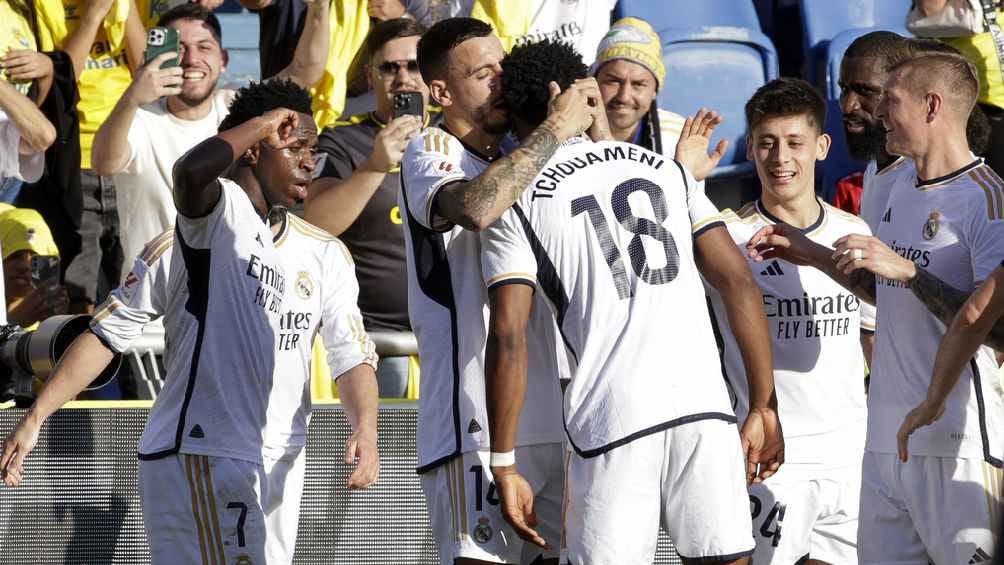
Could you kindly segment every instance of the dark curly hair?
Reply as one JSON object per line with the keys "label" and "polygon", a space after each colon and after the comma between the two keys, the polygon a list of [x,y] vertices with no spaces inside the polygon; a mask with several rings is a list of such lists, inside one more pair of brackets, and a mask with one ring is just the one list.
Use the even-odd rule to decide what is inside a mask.
{"label": "dark curly hair", "polygon": [[774,79],[759,88],[745,105],[745,112],[749,131],[752,132],[759,123],[765,119],[770,118],[805,115],[809,118],[810,123],[822,131],[826,121],[826,103],[818,91],[810,84],[802,79],[788,78]]}
{"label": "dark curly hair", "polygon": [[546,120],[550,95],[548,88],[549,82],[555,81],[563,91],[573,84],[576,79],[587,78],[589,69],[583,62],[581,55],[568,43],[544,39],[543,41],[516,46],[501,62],[502,71],[502,93],[511,115],[535,127]]}
{"label": "dark curly hair", "polygon": [[285,79],[272,79],[259,82],[252,82],[248,85],[237,90],[235,97],[229,108],[229,113],[219,126],[218,131],[222,132],[240,125],[253,118],[261,116],[271,110],[278,108],[287,108],[291,110],[311,115],[311,98],[308,92],[291,80]]}

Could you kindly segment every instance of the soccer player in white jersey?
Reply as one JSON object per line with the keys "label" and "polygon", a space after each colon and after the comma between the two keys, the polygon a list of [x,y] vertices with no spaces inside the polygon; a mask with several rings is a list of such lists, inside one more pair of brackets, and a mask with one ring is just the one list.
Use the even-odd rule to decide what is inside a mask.
{"label": "soccer player in white jersey", "polygon": [[140,441],[140,493],[153,562],[291,562],[304,466],[302,457],[309,411],[309,368],[312,336],[321,331],[354,433],[347,447],[346,459],[360,458],[349,487],[372,484],[377,475],[375,356],[355,304],[357,290],[349,258],[337,240],[276,207],[270,215],[276,226],[264,222],[270,205],[287,206],[302,195],[297,179],[312,167],[311,149],[317,138],[306,92],[285,81],[253,85],[239,92],[221,134],[194,148],[203,153],[197,171],[187,171],[192,153],[177,166],[187,192],[230,168],[230,176],[201,187],[208,195],[180,197],[177,230],[154,240],[137,260],[134,272],[96,314],[92,330],[76,340],[35,404],[5,443],[3,462],[9,484],[19,482],[23,459],[34,445],[42,421],[84,387],[151,320],[163,313],[170,346],[166,354],[168,375]]}
{"label": "soccer player in white jersey", "polygon": [[941,419],[913,433],[906,462],[897,458],[897,432],[908,413],[926,398],[936,350],[946,328],[971,292],[1004,259],[1004,183],[968,149],[965,124],[977,96],[978,82],[971,64],[955,54],[926,54],[902,63],[890,73],[877,114],[887,130],[887,151],[913,159],[917,175],[901,179],[892,187],[887,207],[888,222],[881,222],[877,237],[853,235],[835,240],[833,249],[812,242],[788,226],[779,224],[761,229],[749,242],[751,255],[758,259],[778,258],[819,268],[867,301],[877,302],[877,327],[872,380],[868,401],[868,430],[863,467],[858,545],[861,563],[980,563],[993,548],[991,525],[997,520],[1004,419],[1004,403],[997,380],[997,366],[989,348],[980,348],[950,393]]}
{"label": "soccer player in white jersey", "polygon": [[443,125],[427,129],[411,140],[402,160],[401,210],[405,225],[409,283],[409,313],[418,341],[422,372],[418,432],[418,467],[442,563],[528,563],[542,557],[547,563],[556,562],[563,478],[560,415],[550,408],[560,403],[556,351],[540,351],[531,386],[536,403],[529,411],[518,442],[527,459],[537,461],[534,485],[541,496],[540,514],[548,532],[551,550],[523,544],[502,519],[488,460],[489,441],[484,395],[484,351],[486,335],[486,292],[480,277],[480,246],[477,231],[488,226],[513,203],[561,141],[582,132],[604,108],[594,80],[586,94],[583,87],[571,87],[552,101],[550,117],[518,148],[500,157],[499,144],[510,123],[498,90],[499,63],[505,52],[487,24],[467,17],[442,20],[424,34],[418,45],[418,63],[432,98],[443,107]]}
{"label": "soccer player in white jersey", "polygon": [[[784,422],[785,464],[777,474],[749,489],[756,549],[752,562],[791,565],[807,556],[810,563],[857,564],[858,508],[866,427],[864,371],[874,328],[874,309],[820,271],[775,259],[767,263],[750,265],[760,287],[773,345],[774,374],[779,413]],[[872,234],[863,220],[822,202],[815,194],[815,165],[826,157],[831,141],[822,130],[826,114],[826,102],[810,84],[798,79],[777,79],[758,89],[745,107],[749,133],[746,156],[755,163],[763,195],[736,212],[722,212],[732,239],[741,249],[762,226],[783,222],[801,231],[810,240],[826,245],[847,234]],[[746,411],[745,371],[719,293],[709,288],[716,321],[722,337],[724,370],[737,395],[736,414],[741,420]]]}
{"label": "soccer player in white jersey", "polygon": [[[525,397],[527,345],[545,338],[530,317],[533,293],[541,294],[558,326],[572,373],[564,398],[564,418],[570,450],[566,484],[565,539],[571,564],[650,563],[655,554],[658,526],[664,525],[685,563],[745,563],[753,548],[744,463],[745,448],[752,479],[769,477],[780,464],[782,441],[774,401],[770,346],[760,296],[748,267],[723,226],[719,215],[682,164],[631,144],[574,138],[565,142],[510,210],[482,235],[484,276],[490,288],[492,309],[488,383],[492,465],[506,517],[521,534],[541,545],[534,493],[522,474],[532,467],[514,447]],[[567,84],[585,69],[578,54],[566,44],[545,42],[518,47],[503,61],[503,92],[521,140],[545,119],[548,78]],[[749,372],[751,408],[740,435],[720,366],[699,272],[724,295]],[[703,163],[717,159],[706,154],[713,119],[688,119],[679,146],[692,147]]]}

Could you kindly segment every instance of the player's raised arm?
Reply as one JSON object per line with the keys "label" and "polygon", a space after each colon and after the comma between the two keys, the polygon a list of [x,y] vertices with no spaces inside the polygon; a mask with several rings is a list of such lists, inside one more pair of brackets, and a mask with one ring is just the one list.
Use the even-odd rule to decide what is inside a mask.
{"label": "player's raised arm", "polygon": [[259,142],[267,143],[277,151],[298,142],[294,131],[299,123],[299,115],[295,111],[283,108],[277,108],[257,117],[253,118],[204,141],[192,148],[176,162],[173,170],[175,203],[179,212],[185,216],[194,218],[206,215],[220,199],[221,188],[217,179],[239,159],[257,160]]}
{"label": "player's raised arm", "polygon": [[749,414],[741,429],[743,447],[747,457],[747,477],[750,482],[759,482],[775,473],[784,460],[784,447],[773,380],[773,367],[771,343],[760,290],[747,264],[724,227],[717,226],[700,233],[695,241],[695,258],[701,274],[722,296],[729,320],[744,361],[750,396]]}
{"label": "player's raised arm", "polygon": [[583,132],[591,125],[594,113],[602,110],[602,103],[590,107],[588,96],[578,86],[573,85],[561,93],[557,84],[551,83],[549,87],[552,97],[548,118],[528,136],[522,140],[519,148],[494,162],[475,179],[449,183],[440,190],[433,203],[434,215],[473,231],[480,231],[488,227],[507,209],[512,206],[554,153],[560,143]]}

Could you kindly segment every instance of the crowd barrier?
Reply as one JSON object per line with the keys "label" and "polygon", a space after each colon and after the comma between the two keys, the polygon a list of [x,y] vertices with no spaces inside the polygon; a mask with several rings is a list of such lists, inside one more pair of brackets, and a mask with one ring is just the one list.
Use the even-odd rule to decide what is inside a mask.
{"label": "crowd barrier", "polygon": [[[56,413],[42,429],[37,447],[27,461],[25,482],[18,488],[0,487],[0,565],[33,565],[43,563],[92,564],[140,564],[150,562],[137,493],[137,461],[135,450],[151,403],[135,402],[76,402]],[[316,405],[308,434],[306,474],[294,564],[376,565],[437,564],[438,560],[418,477],[415,473],[417,406],[413,401],[383,402],[379,414],[380,482],[369,490],[349,492],[344,485],[352,469],[341,460],[350,430],[342,409],[336,404]],[[680,563],[668,539],[660,534],[657,564]],[[0,434],[6,435],[23,413],[23,409],[0,409]]]}

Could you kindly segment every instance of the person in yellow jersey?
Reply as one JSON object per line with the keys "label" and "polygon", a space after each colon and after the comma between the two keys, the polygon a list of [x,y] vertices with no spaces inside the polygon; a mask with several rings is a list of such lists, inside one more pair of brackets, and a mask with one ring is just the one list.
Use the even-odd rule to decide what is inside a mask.
{"label": "person in yellow jersey", "polygon": [[123,257],[118,237],[118,220],[115,202],[115,189],[112,179],[98,175],[92,170],[91,155],[94,135],[132,80],[132,72],[141,62],[146,33],[133,0],[37,0],[36,5],[39,23],[38,30],[43,50],[62,50],[70,57],[80,97],[76,105],[80,132],[80,215],[73,218],[80,244],[80,252],[64,258],[65,278],[71,300],[71,311],[88,312],[117,283]]}
{"label": "person in yellow jersey", "polygon": [[[999,175],[1004,174],[1004,67],[993,36],[989,30],[981,33],[956,37],[939,37],[946,43],[959,50],[976,68],[980,84],[977,102],[990,121],[991,127],[991,138],[985,162]],[[940,15],[948,8],[949,0],[916,0],[915,7],[921,17],[928,18]],[[996,18],[1004,24],[1004,10],[998,8]]]}

